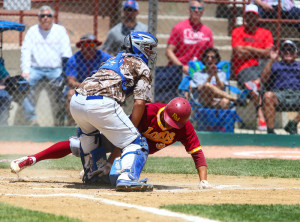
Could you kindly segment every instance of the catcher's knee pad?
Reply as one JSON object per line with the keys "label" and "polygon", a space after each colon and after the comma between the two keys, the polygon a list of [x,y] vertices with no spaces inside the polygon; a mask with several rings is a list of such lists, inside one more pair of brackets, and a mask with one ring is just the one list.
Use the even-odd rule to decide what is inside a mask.
{"label": "catcher's knee pad", "polygon": [[89,133],[83,133],[79,128],[78,132],[78,136],[80,140],[82,149],[84,153],[89,153],[95,149],[100,146],[100,132],[97,130],[93,132]]}
{"label": "catcher's knee pad", "polygon": [[121,159],[121,174],[118,179],[125,179],[127,176],[127,179],[134,180],[138,181],[141,172],[146,162],[149,150],[147,142],[145,138],[140,136],[138,136],[138,138],[131,144],[123,149]]}
{"label": "catcher's knee pad", "polygon": [[70,149],[73,155],[77,157],[80,157],[80,139],[77,137],[70,137],[69,139],[69,143]]}
{"label": "catcher's knee pad", "polygon": [[102,179],[97,176],[99,175],[97,175],[90,177],[89,174],[93,172],[106,165],[107,161],[106,152],[104,147],[97,147],[97,148],[90,152],[91,153],[85,154],[82,149],[81,147],[80,149],[80,153],[81,161],[83,166],[84,172],[84,176],[83,174],[82,181],[85,183],[93,183],[97,182],[102,181],[108,182],[109,181],[103,178]]}

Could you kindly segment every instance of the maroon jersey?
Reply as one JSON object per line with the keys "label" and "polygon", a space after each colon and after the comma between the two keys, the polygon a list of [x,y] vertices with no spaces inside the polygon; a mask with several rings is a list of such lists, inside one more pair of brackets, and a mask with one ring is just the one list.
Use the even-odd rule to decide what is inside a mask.
{"label": "maroon jersey", "polygon": [[180,129],[175,129],[167,130],[162,124],[160,116],[161,112],[165,109],[166,104],[162,103],[150,103],[152,104],[147,104],[142,118],[138,128],[139,131],[145,138],[146,136],[149,148],[149,154],[152,154],[178,141],[180,141],[185,147],[187,153],[191,154],[194,160],[196,168],[200,166],[207,166],[204,155],[202,151],[200,143],[192,124],[188,121],[184,127]]}

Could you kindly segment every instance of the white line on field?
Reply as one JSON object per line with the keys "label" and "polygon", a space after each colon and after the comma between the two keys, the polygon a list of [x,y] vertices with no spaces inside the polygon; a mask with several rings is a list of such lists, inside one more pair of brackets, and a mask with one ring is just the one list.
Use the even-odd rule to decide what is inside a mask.
{"label": "white line on field", "polygon": [[263,151],[251,151],[235,152],[232,154],[239,156],[244,156],[259,157],[270,158],[279,157],[287,159],[300,159],[300,151],[280,151],[275,150],[271,151],[265,151],[261,150]]}
{"label": "white line on field", "polygon": [[35,197],[65,197],[65,196],[69,197],[73,197],[92,200],[99,201],[106,204],[118,206],[123,207],[133,208],[150,213],[152,213],[158,215],[171,217],[175,217],[183,219],[187,221],[200,222],[217,222],[216,220],[212,220],[200,217],[187,215],[179,213],[173,212],[167,210],[141,206],[137,205],[129,204],[121,202],[111,200],[102,198],[97,198],[91,195],[80,194],[72,193],[68,194],[64,193],[60,193],[56,194],[48,194],[44,195],[40,194],[30,194],[26,195],[16,194],[1,194],[3,195],[10,196],[14,196]]}

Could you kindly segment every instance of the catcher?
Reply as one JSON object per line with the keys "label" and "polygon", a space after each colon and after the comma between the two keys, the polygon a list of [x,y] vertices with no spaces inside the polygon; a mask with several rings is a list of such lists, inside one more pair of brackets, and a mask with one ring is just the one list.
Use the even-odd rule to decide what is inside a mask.
{"label": "catcher", "polygon": [[[190,104],[184,98],[178,97],[170,101],[167,105],[162,103],[153,103],[147,104],[143,115],[138,127],[138,129],[147,140],[149,147],[149,154],[152,154],[167,147],[175,142],[179,141],[184,145],[187,152],[192,156],[199,176],[200,182],[199,188],[205,189],[207,188],[211,188],[211,186],[207,181],[207,164],[198,138],[192,125],[188,120],[191,112]],[[80,156],[79,152],[80,142],[78,138],[71,137],[68,141],[59,142],[39,153],[11,161],[11,171],[14,173],[18,173],[27,167],[31,166],[40,161],[46,159],[55,159],[64,157],[72,152],[76,156]],[[92,177],[101,177],[109,174],[114,158],[120,155],[119,149],[114,149],[108,161],[104,167],[101,167],[89,173],[87,177],[83,177],[83,180],[87,180]],[[106,152],[111,152],[113,148],[113,145],[108,143],[105,138],[101,138],[102,144],[102,149]]]}
{"label": "catcher", "polygon": [[[137,190],[144,191],[153,189],[152,185],[139,181],[139,177],[146,160],[148,149],[147,144],[136,128],[140,121],[144,111],[146,102],[151,102],[152,97],[151,90],[151,77],[150,68],[155,65],[157,55],[156,50],[158,40],[151,34],[146,32],[132,31],[129,35],[125,37],[124,44],[126,51],[119,52],[117,56],[106,61],[92,76],[87,78],[75,89],[75,93],[72,97],[70,103],[70,111],[73,118],[82,130],[80,137],[82,152],[82,160],[85,167],[85,174],[88,174],[88,167],[90,159],[90,155],[98,155],[96,151],[95,135],[99,135],[99,131],[116,147],[122,150],[121,168],[121,173],[117,180],[116,189],[119,191],[130,191]],[[133,93],[134,101],[131,120],[128,118],[120,104],[124,103],[127,97]]]}

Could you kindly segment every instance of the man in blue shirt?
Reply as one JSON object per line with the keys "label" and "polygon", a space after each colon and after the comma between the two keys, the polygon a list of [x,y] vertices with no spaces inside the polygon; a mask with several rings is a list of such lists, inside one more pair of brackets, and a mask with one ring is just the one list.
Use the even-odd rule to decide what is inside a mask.
{"label": "man in blue shirt", "polygon": [[299,112],[300,104],[300,62],[296,61],[297,54],[298,50],[296,45],[292,40],[287,40],[283,42],[280,51],[281,61],[277,61],[279,56],[278,50],[272,49],[270,53],[270,59],[263,71],[262,74],[261,80],[264,84],[267,90],[263,96],[263,110],[266,118],[267,128],[268,133],[274,133],[274,123],[276,110],[275,107],[281,108],[285,108],[292,109]]}
{"label": "man in blue shirt", "polygon": [[111,55],[96,48],[102,44],[101,42],[97,40],[95,36],[91,34],[86,34],[81,37],[79,42],[76,43],[76,47],[81,49],[75,53],[69,60],[67,64],[66,71],[67,80],[69,89],[68,90],[66,104],[66,108],[68,120],[68,125],[76,125],[69,111],[69,105],[71,98],[75,92],[75,88],[78,87],[83,80],[90,76],[93,71],[97,71],[101,64],[111,58]]}

